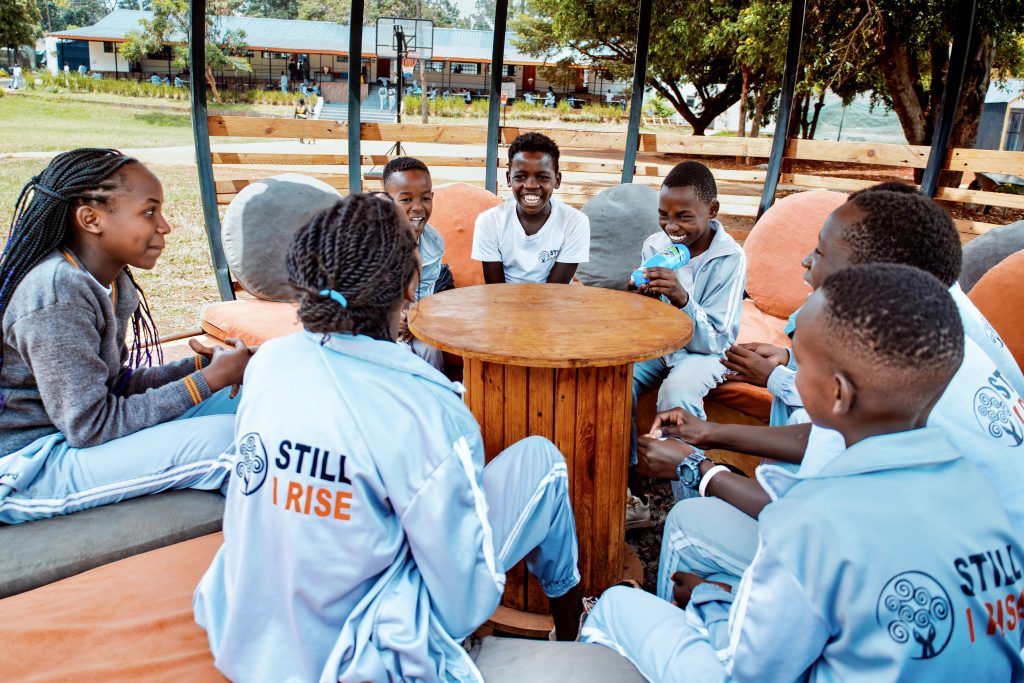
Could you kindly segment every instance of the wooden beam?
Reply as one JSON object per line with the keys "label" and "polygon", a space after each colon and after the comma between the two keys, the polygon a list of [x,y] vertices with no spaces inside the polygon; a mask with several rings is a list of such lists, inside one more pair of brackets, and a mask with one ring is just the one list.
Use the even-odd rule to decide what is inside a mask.
{"label": "wooden beam", "polygon": [[787,173],[780,176],[783,184],[807,188],[835,190],[847,192],[852,192],[879,184],[873,180],[864,180],[840,177]]}
{"label": "wooden beam", "polygon": [[926,166],[930,148],[925,146],[873,143],[841,142],[818,140],[806,140],[792,139],[787,142],[786,159],[869,164],[921,168]]}
{"label": "wooden beam", "polygon": [[456,144],[473,144],[482,145],[486,143],[486,128],[477,126],[443,125],[394,124],[374,123],[364,123],[361,127],[361,139],[368,142],[372,140]]}
{"label": "wooden beam", "polygon": [[1024,209],[1024,195],[1020,195],[1008,193],[992,192],[939,187],[935,196],[936,200],[948,201],[1018,209]]}
{"label": "wooden beam", "polygon": [[324,120],[311,120],[265,117],[223,116],[208,116],[209,136],[236,137],[303,138],[334,139],[345,139],[347,135],[347,125],[343,122]]}
{"label": "wooden beam", "polygon": [[950,151],[945,168],[952,171],[1000,173],[1020,176],[1024,176],[1024,152],[1019,152],[955,148]]}

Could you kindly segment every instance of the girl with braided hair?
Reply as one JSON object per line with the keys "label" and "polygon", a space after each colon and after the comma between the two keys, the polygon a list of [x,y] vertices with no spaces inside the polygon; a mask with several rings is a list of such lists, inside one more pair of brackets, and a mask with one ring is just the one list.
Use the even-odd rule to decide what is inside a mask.
{"label": "girl with braided hair", "polygon": [[[111,149],[79,149],[59,155],[21,191],[0,263],[0,316],[3,338],[0,348],[0,523],[15,523],[53,516],[173,488],[220,489],[228,472],[222,454],[232,442],[234,401],[228,387],[240,383],[250,352],[240,344],[233,350],[217,353],[195,342],[196,357],[164,365],[156,332],[145,297],[128,267],[150,269],[156,264],[171,229],[161,213],[163,193],[159,180],[139,162]],[[132,348],[124,343],[131,327]]]}
{"label": "girl with braided hair", "polygon": [[302,293],[298,314],[305,331],[266,342],[250,365],[236,423],[235,475],[229,484],[224,522],[224,543],[198,587],[194,601],[197,622],[206,629],[217,667],[232,681],[482,680],[460,643],[493,613],[503,592],[506,569],[524,558],[550,599],[558,638],[575,638],[582,608],[578,593],[577,548],[564,459],[551,442],[533,436],[512,446],[485,467],[480,430],[461,398],[462,388],[396,342],[403,308],[415,299],[421,266],[409,219],[388,198],[353,194],[315,216],[293,239],[286,260],[290,282]]}

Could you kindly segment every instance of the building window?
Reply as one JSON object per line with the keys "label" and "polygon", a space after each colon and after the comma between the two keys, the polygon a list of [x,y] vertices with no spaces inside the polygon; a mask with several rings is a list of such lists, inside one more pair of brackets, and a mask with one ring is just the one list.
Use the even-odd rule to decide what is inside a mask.
{"label": "building window", "polygon": [[425,69],[425,72],[436,73],[444,73],[444,68],[445,62],[441,61],[431,60],[427,60],[424,65]]}
{"label": "building window", "polygon": [[336,55],[335,59],[336,63],[341,64],[347,64],[348,62],[348,57],[343,55]]}
{"label": "building window", "polygon": [[451,62],[451,74],[472,75],[478,75],[480,72],[480,67],[479,63],[455,62]]}
{"label": "building window", "polygon": [[103,41],[103,53],[114,53],[114,43],[111,41]]}
{"label": "building window", "polygon": [[506,76],[512,77],[516,76],[517,70],[516,65],[505,65],[504,70]]}

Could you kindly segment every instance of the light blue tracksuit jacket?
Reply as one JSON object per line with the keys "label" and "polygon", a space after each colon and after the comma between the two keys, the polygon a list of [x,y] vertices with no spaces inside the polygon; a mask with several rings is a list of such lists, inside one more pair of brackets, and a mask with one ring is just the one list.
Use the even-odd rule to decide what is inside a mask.
{"label": "light blue tracksuit jacket", "polygon": [[815,475],[805,476],[772,465],[758,468],[758,479],[775,501],[760,515],[758,549],[734,596],[708,583],[697,587],[686,611],[646,593],[616,588],[603,596],[583,627],[584,640],[604,644],[629,657],[651,681],[1024,681],[1024,664],[1020,653],[1024,638],[1024,553],[987,479],[949,444],[940,428],[929,428],[869,438],[849,448]]}
{"label": "light blue tracksuit jacket", "polygon": [[[519,443],[484,469],[480,431],[453,382],[398,345],[361,336],[301,333],[264,343],[247,368],[244,395],[237,414],[234,468],[227,496],[224,523],[225,542],[198,587],[194,602],[197,622],[206,629],[217,668],[235,681],[477,681],[480,676],[459,642],[493,614],[505,585],[504,570],[524,556],[548,595],[558,597],[578,582],[574,525],[567,497],[565,462],[550,443],[535,437]],[[500,463],[516,468],[502,481],[489,483],[487,477]]]}

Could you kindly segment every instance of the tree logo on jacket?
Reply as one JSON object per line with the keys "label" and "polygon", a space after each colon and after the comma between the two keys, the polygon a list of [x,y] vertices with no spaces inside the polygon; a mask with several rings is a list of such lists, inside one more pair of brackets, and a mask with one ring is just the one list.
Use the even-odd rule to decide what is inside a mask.
{"label": "tree logo on jacket", "polygon": [[886,629],[893,641],[908,648],[913,659],[927,660],[938,656],[944,649],[951,638],[954,622],[949,596],[939,583],[932,577],[925,573],[917,571],[906,571],[890,579],[880,594],[876,609],[876,616],[879,625]]}
{"label": "tree logo on jacket", "polygon": [[265,448],[258,434],[253,432],[241,437],[237,450],[238,457],[234,470],[235,477],[239,481],[244,495],[251,495],[260,489],[266,479],[268,470],[268,460]]}
{"label": "tree logo on jacket", "polygon": [[974,410],[979,424],[991,437],[1012,447],[1017,447],[1024,443],[1024,420],[1021,416],[1024,406],[1014,406],[1009,403],[1016,397],[1010,393],[997,372],[990,380],[990,386],[984,386],[976,392],[974,399]]}

